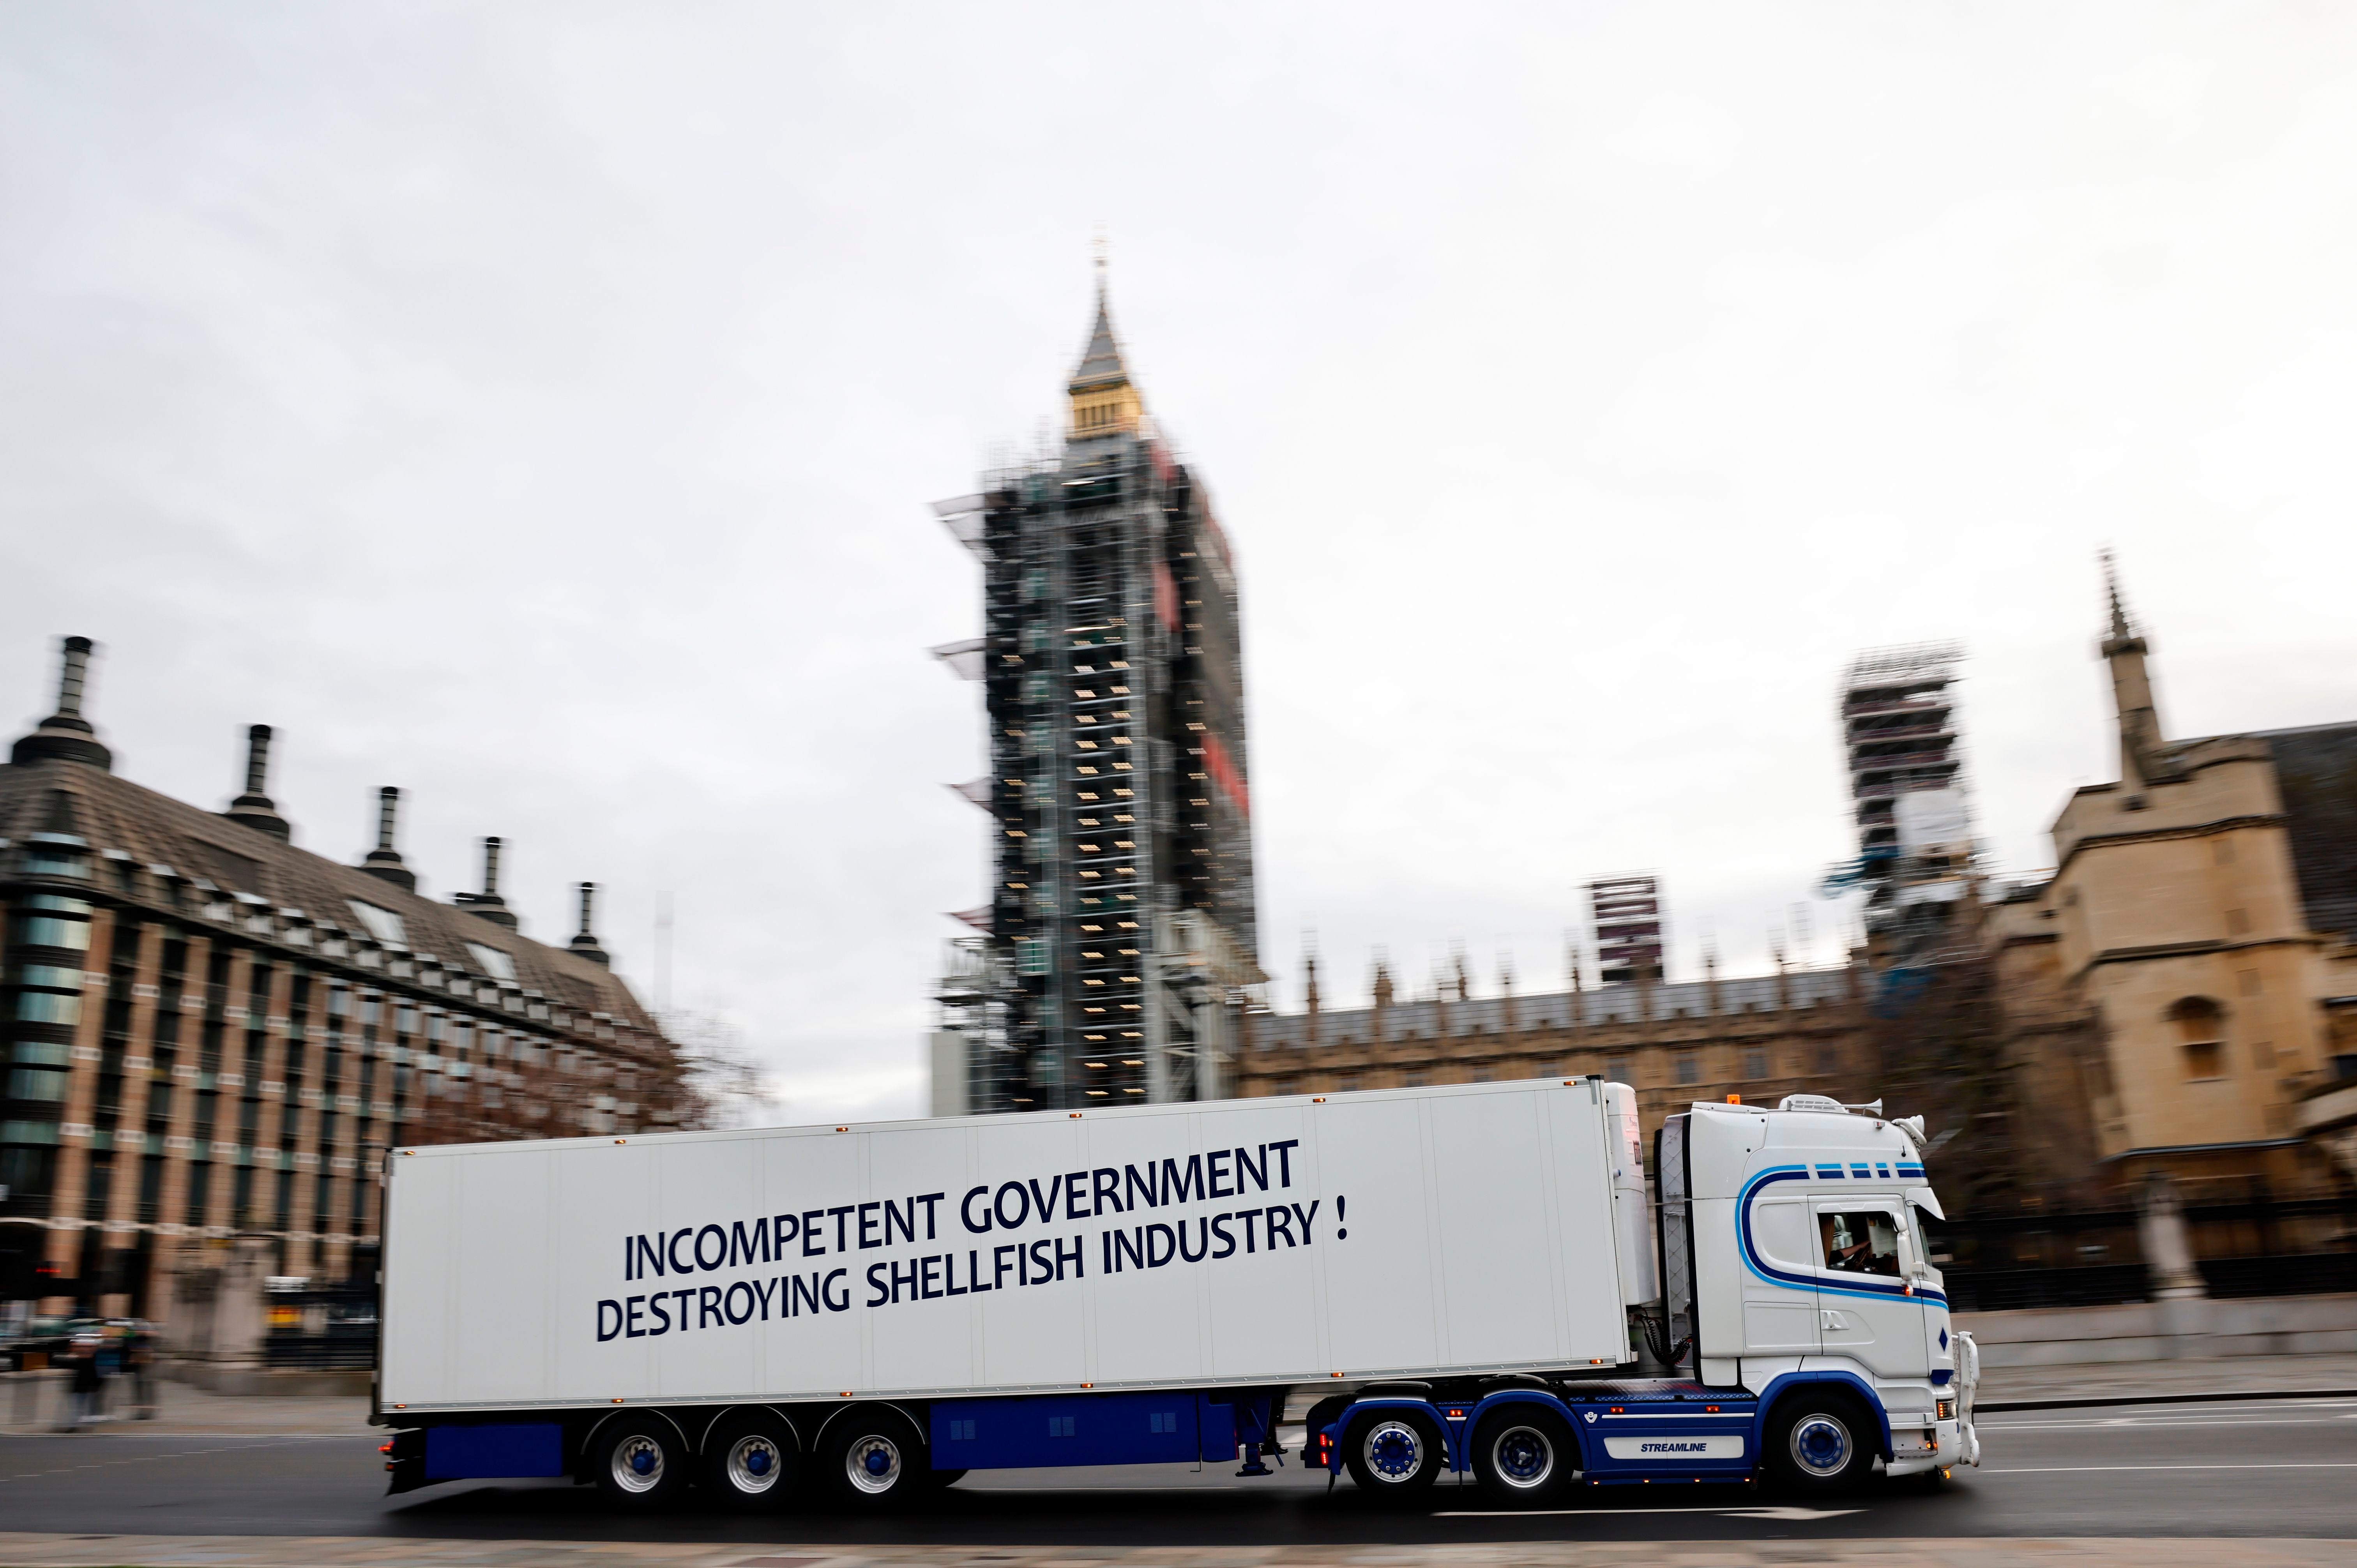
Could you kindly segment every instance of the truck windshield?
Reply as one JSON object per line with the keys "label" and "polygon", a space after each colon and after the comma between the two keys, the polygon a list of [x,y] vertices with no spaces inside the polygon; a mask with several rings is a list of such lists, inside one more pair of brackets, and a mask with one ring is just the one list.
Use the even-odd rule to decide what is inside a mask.
{"label": "truck windshield", "polygon": [[1896,1277],[1900,1273],[1897,1229],[1891,1214],[1879,1210],[1820,1213],[1819,1218],[1825,1265],[1831,1270]]}

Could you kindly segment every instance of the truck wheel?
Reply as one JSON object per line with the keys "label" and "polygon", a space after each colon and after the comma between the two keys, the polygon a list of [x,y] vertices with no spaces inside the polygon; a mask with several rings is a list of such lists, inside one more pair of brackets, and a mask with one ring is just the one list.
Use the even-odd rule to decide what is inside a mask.
{"label": "truck wheel", "polygon": [[689,1481],[689,1459],[680,1436],[668,1422],[640,1417],[619,1419],[598,1434],[595,1449],[594,1477],[600,1491],[610,1503],[642,1512],[675,1499]]}
{"label": "truck wheel", "polygon": [[798,1463],[798,1445],[783,1421],[767,1412],[748,1412],[726,1420],[705,1441],[703,1480],[707,1488],[727,1503],[742,1509],[778,1508],[789,1498]]}
{"label": "truck wheel", "polygon": [[1549,1498],[1562,1492],[1577,1468],[1578,1451],[1568,1429],[1554,1415],[1534,1406],[1510,1406],[1487,1416],[1474,1434],[1472,1464],[1480,1486],[1494,1500],[1510,1505],[1528,1505]]}
{"label": "truck wheel", "polygon": [[840,1500],[864,1510],[882,1510],[902,1505],[924,1489],[924,1477],[931,1472],[925,1450],[905,1420],[887,1408],[846,1412],[831,1424],[819,1461],[824,1483]]}
{"label": "truck wheel", "polygon": [[1780,1402],[1767,1429],[1764,1459],[1769,1473],[1780,1487],[1795,1492],[1831,1495],[1852,1489],[1870,1473],[1874,1456],[1871,1445],[1874,1428],[1856,1401],[1840,1394],[1802,1391]]}
{"label": "truck wheel", "polygon": [[1410,1411],[1371,1412],[1351,1424],[1347,1439],[1346,1464],[1356,1487],[1371,1494],[1386,1498],[1404,1498],[1425,1491],[1435,1482],[1444,1463],[1441,1435],[1434,1423]]}

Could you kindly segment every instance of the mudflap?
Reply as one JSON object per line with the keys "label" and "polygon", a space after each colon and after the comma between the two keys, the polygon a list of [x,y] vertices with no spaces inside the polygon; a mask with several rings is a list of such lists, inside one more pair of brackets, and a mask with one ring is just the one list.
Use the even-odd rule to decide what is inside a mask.
{"label": "mudflap", "polygon": [[381,1444],[379,1451],[384,1457],[383,1468],[388,1474],[387,1496],[399,1495],[433,1484],[425,1476],[425,1432],[418,1427],[393,1430],[388,1441]]}

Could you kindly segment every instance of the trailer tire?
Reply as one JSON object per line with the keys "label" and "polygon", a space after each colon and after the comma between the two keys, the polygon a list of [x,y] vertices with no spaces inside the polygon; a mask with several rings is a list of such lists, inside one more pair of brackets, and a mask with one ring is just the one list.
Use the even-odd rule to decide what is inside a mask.
{"label": "trailer tire", "polygon": [[598,1490],[610,1504],[635,1511],[650,1511],[676,1500],[691,1480],[691,1459],[681,1434],[670,1422],[655,1417],[639,1416],[618,1419],[604,1427],[596,1434],[592,1471]]}
{"label": "trailer tire", "polygon": [[1433,1419],[1412,1410],[1382,1409],[1362,1413],[1349,1427],[1346,1446],[1346,1466],[1357,1487],[1385,1500],[1402,1500],[1423,1493],[1434,1484],[1446,1462],[1442,1434]]}
{"label": "trailer tire", "polygon": [[783,1421],[768,1412],[748,1412],[726,1418],[705,1437],[702,1479],[705,1488],[727,1506],[748,1510],[764,1510],[781,1507],[793,1494],[801,1460],[794,1434]]}
{"label": "trailer tire", "polygon": [[1872,1445],[1876,1427],[1856,1398],[1838,1392],[1803,1389],[1780,1401],[1767,1428],[1763,1462],[1771,1479],[1780,1489],[1805,1495],[1835,1496],[1857,1488],[1872,1471],[1875,1455]]}
{"label": "trailer tire", "polygon": [[927,1451],[909,1421],[888,1407],[875,1406],[841,1412],[829,1425],[819,1448],[818,1466],[823,1485],[843,1504],[866,1511],[886,1511],[903,1507],[926,1488],[925,1477],[931,1473]]}
{"label": "trailer tire", "polygon": [[1510,1506],[1532,1506],[1561,1495],[1578,1469],[1579,1450],[1568,1427],[1555,1415],[1534,1404],[1513,1404],[1494,1411],[1481,1422],[1473,1437],[1472,1464],[1480,1487],[1493,1500]]}

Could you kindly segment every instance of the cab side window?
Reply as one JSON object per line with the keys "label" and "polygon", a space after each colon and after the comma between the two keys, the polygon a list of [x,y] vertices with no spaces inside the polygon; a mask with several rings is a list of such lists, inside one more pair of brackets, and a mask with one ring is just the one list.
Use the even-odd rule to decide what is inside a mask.
{"label": "cab side window", "polygon": [[1899,1277],[1900,1273],[1897,1228],[1893,1217],[1885,1210],[1859,1210],[1821,1213],[1818,1217],[1825,1266],[1831,1271]]}

